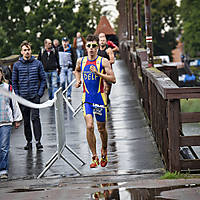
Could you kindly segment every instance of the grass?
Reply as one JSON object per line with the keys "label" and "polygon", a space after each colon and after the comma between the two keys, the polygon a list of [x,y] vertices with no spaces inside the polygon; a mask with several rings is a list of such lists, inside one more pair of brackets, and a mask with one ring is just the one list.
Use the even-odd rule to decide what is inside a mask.
{"label": "grass", "polygon": [[192,175],[188,173],[173,172],[171,172],[167,171],[164,175],[159,178],[162,179],[187,179],[196,178],[200,178],[200,176],[198,175]]}
{"label": "grass", "polygon": [[181,99],[180,103],[181,105],[181,111],[184,112],[200,112],[200,99],[187,99],[189,100],[185,99]]}

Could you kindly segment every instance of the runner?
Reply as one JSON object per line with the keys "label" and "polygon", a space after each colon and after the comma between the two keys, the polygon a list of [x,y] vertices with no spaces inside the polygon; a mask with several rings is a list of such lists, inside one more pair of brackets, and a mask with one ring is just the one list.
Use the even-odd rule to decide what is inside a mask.
{"label": "runner", "polygon": [[[112,48],[113,52],[116,52],[114,53],[119,52],[119,47],[112,42],[113,41],[108,40],[107,43],[108,47]],[[106,34],[104,33],[99,33],[99,39],[104,38],[106,38]]]}
{"label": "runner", "polygon": [[[76,83],[76,88],[80,87],[83,83],[83,95],[82,99],[84,115],[85,120],[86,124],[87,140],[89,145],[89,147],[92,153],[92,163],[90,164],[90,168],[96,168],[99,164],[99,159],[97,155],[96,148],[96,138],[94,132],[94,121],[93,117],[95,113],[97,124],[98,130],[100,134],[102,144],[101,153],[101,166],[104,167],[106,166],[108,161],[107,154],[107,148],[108,136],[106,127],[107,113],[107,103],[106,96],[104,92],[104,80],[110,82],[115,83],[116,81],[114,73],[111,68],[110,64],[108,60],[97,55],[98,48],[98,44],[99,40],[97,36],[92,35],[88,35],[86,41],[86,49],[89,56],[83,57],[78,59],[75,71]],[[82,75],[82,80],[80,79]]]}
{"label": "runner", "polygon": [[[100,56],[108,59],[110,63],[112,69],[112,63],[113,65],[115,61],[114,58],[114,54],[112,49],[107,45],[107,41],[106,37],[101,36],[100,38],[100,36],[102,33],[99,34],[99,44],[98,55]],[[110,103],[110,99],[109,96],[111,92],[112,83],[108,82],[105,82],[105,92],[107,95],[107,104],[109,107]]]}

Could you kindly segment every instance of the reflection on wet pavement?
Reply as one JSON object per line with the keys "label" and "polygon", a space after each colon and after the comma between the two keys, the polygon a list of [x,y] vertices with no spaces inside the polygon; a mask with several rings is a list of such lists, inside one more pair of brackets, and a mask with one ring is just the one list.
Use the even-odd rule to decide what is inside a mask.
{"label": "reflection on wet pavement", "polygon": [[[180,193],[183,193],[189,189],[193,188],[193,190],[195,190],[199,191],[199,189],[200,189],[198,184],[180,185],[167,187],[153,188],[130,188],[122,187],[124,186],[122,185],[126,183],[106,183],[107,184],[102,184],[94,186],[94,187],[98,187],[98,188],[97,192],[91,194],[91,199],[100,200],[98,199],[104,200],[102,199],[109,200],[160,200],[179,199],[186,200],[190,199],[189,196],[182,197],[183,195],[181,197]],[[197,199],[199,198],[195,198],[195,200]]]}
{"label": "reflection on wet pavement", "polygon": [[100,184],[99,191],[94,193],[95,194],[91,194],[91,199],[93,199],[97,200],[101,199],[110,200],[108,199],[120,200],[119,191],[119,189],[118,188],[114,189],[109,189],[109,187],[116,186],[117,186],[117,183],[111,184],[113,183],[107,183],[103,184]]}

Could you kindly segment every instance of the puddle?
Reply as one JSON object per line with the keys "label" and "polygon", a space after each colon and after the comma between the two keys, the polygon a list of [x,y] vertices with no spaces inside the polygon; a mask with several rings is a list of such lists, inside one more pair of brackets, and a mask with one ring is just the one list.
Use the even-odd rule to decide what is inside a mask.
{"label": "puddle", "polygon": [[[102,184],[94,187],[98,187],[98,191],[92,194],[91,195],[91,199],[98,200],[104,200],[102,199],[109,200],[167,200],[171,199],[175,200],[182,199],[187,199],[186,195],[191,195],[192,192],[195,197],[191,199],[194,200],[199,200],[200,198],[200,192],[199,194],[200,189],[200,185],[196,184],[192,184],[173,186],[157,188],[132,188],[120,187],[121,184],[112,184],[108,183],[106,184]],[[182,196],[186,196],[186,198],[182,198]],[[195,196],[198,196],[197,199]],[[194,193],[196,192],[197,194]]]}
{"label": "puddle", "polygon": [[[92,194],[91,195],[91,199],[98,200],[100,199],[111,200],[111,199],[118,200],[120,199],[119,193],[119,189],[117,188],[113,188],[114,187],[118,186],[118,185],[114,183],[115,184],[109,183],[105,183],[107,184],[101,184],[99,187],[100,190]],[[109,189],[111,186],[113,189]],[[97,187],[96,185],[95,187]]]}
{"label": "puddle", "polygon": [[19,189],[15,189],[7,193],[18,193],[31,192],[39,191],[43,191],[46,189],[42,188],[33,188],[35,189],[27,188],[17,188]]}

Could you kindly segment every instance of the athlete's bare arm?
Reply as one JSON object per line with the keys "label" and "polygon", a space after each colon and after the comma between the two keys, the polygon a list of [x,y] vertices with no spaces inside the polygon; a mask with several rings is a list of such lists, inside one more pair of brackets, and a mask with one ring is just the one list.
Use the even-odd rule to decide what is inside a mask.
{"label": "athlete's bare arm", "polygon": [[110,64],[114,64],[114,60],[115,62],[114,58],[114,54],[112,49],[110,48],[109,47],[106,51],[106,52],[109,56],[110,60],[109,59]]}
{"label": "athlete's bare arm", "polygon": [[78,88],[81,86],[81,59],[83,58],[79,58],[77,61],[75,70],[75,74],[76,82],[75,87]]}
{"label": "athlete's bare arm", "polygon": [[108,46],[112,48],[113,52],[118,52],[119,50],[118,46],[116,45],[111,41],[107,41]]}
{"label": "athlete's bare arm", "polygon": [[105,74],[98,72],[96,68],[94,67],[96,66],[92,66],[91,65],[90,70],[96,74],[96,75],[101,77],[106,81],[113,83],[116,83],[116,80],[113,70],[112,70],[109,62],[108,59],[104,58],[102,60],[102,66],[104,67],[106,74]]}
{"label": "athlete's bare arm", "polygon": [[118,52],[119,50],[118,46],[114,45],[116,46],[112,49],[113,51],[114,52]]}

